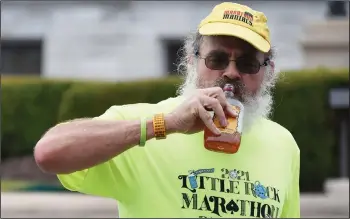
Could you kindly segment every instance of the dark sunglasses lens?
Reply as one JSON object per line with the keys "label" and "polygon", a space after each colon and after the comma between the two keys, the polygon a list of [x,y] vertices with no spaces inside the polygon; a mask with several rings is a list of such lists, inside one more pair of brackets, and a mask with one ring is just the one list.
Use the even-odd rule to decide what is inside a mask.
{"label": "dark sunglasses lens", "polygon": [[224,54],[213,54],[208,56],[207,57],[205,61],[206,61],[206,65],[209,69],[216,70],[221,70],[225,69],[228,65],[229,61],[229,59],[228,55]]}
{"label": "dark sunglasses lens", "polygon": [[246,74],[255,74],[259,71],[260,67],[260,62],[259,64],[258,60],[240,59],[238,60],[236,60],[236,65],[239,72]]}

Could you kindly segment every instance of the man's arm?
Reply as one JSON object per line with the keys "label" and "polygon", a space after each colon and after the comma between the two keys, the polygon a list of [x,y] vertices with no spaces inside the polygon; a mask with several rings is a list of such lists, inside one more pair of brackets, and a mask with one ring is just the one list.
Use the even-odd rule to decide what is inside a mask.
{"label": "man's arm", "polygon": [[[50,129],[38,142],[35,148],[34,155],[38,166],[45,171],[58,174],[65,174],[89,168],[109,160],[138,144],[140,140],[141,129],[139,120],[134,120],[116,119],[113,113],[119,114],[117,111],[111,110],[105,113],[105,118],[109,116],[115,119],[106,119],[111,121],[88,119],[81,119],[60,124]],[[166,133],[170,134],[177,131],[183,133],[194,133],[203,130],[205,125],[215,133],[220,134],[220,132],[214,124],[210,113],[206,111],[205,107],[211,109],[222,118],[221,125],[226,126],[226,122],[224,109],[232,116],[236,116],[226,99],[224,93],[220,87],[202,89],[177,107],[172,112],[165,115],[165,125]],[[153,120],[147,120],[147,140],[154,137]]]}
{"label": "man's arm", "polygon": [[[134,120],[130,121],[122,120],[109,121],[105,120],[83,119],[78,119],[72,121],[60,124],[52,128],[40,139],[35,147],[34,154],[37,164],[43,171],[58,174],[65,174],[89,168],[104,162],[139,144],[140,138],[140,120]],[[150,118],[147,122],[147,139],[154,138],[153,124]],[[171,133],[172,129],[172,122],[165,116],[167,133]]]}

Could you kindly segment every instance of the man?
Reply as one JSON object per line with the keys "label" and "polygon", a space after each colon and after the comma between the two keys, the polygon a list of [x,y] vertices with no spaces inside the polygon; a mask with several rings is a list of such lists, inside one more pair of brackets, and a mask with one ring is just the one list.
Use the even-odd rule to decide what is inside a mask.
{"label": "man", "polygon": [[[277,78],[274,68],[269,32],[265,15],[246,6],[232,3],[221,3],[201,22],[195,35],[187,39],[184,47],[185,53],[180,68],[186,71],[186,80],[179,90],[181,95],[155,104],[135,104],[112,107],[99,117],[79,119],[60,124],[50,129],[37,144],[34,152],[37,163],[44,171],[57,174],[60,181],[67,189],[82,193],[112,198],[118,201],[120,217],[192,217],[199,218],[222,217],[236,218],[266,217],[299,217],[299,149],[290,132],[279,125],[267,119],[272,105],[271,91]],[[227,125],[225,114],[229,116],[237,116],[229,105],[222,90],[224,83],[231,83],[235,89],[235,96],[244,103],[243,133],[239,151],[234,154],[219,153],[205,149],[203,129],[206,127],[219,136],[220,132],[213,122],[210,110],[218,116],[223,127]]]}

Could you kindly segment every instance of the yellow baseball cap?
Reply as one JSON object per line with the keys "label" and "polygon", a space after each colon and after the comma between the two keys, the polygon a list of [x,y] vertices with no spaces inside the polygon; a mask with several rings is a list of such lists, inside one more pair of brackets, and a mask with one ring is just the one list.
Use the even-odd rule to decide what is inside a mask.
{"label": "yellow baseball cap", "polygon": [[267,25],[267,18],[262,12],[256,11],[252,9],[247,6],[235,3],[228,2],[224,2],[215,6],[209,15],[204,19],[203,19],[199,25],[198,30],[201,35],[222,35],[233,36],[241,39],[246,41],[262,52],[267,52],[271,49],[270,40],[270,36],[269,29]]}

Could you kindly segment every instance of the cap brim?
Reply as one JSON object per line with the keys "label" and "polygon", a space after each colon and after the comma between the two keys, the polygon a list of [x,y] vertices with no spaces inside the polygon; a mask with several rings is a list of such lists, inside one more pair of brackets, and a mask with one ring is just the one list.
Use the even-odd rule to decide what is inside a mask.
{"label": "cap brim", "polygon": [[229,23],[208,23],[199,28],[199,33],[202,35],[220,35],[233,36],[241,39],[246,41],[252,45],[259,50],[265,53],[269,51],[271,47],[270,43],[261,36],[248,28],[242,26]]}

